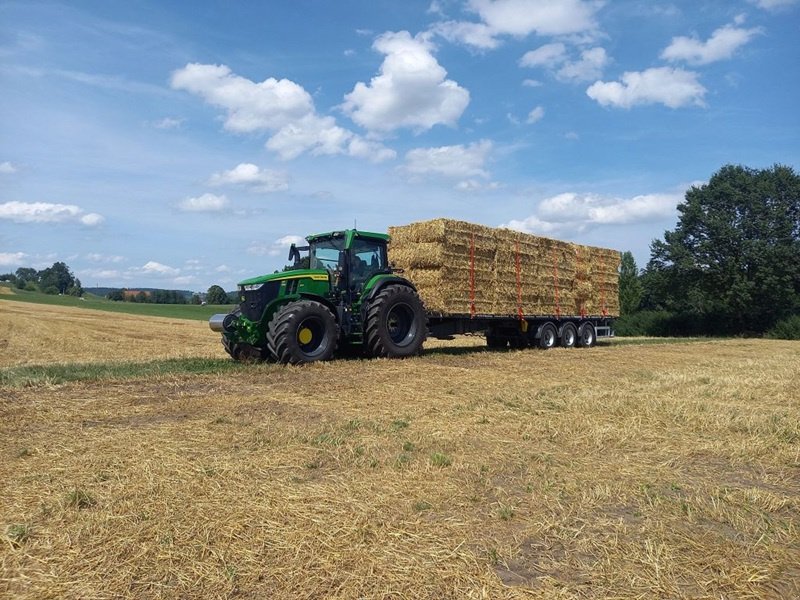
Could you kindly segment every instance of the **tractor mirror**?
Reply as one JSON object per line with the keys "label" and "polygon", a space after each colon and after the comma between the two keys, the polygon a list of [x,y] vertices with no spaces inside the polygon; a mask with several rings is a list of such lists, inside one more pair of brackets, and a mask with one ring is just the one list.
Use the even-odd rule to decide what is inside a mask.
{"label": "tractor mirror", "polygon": [[291,264],[296,265],[300,260],[300,254],[295,244],[292,243],[289,250],[288,260]]}

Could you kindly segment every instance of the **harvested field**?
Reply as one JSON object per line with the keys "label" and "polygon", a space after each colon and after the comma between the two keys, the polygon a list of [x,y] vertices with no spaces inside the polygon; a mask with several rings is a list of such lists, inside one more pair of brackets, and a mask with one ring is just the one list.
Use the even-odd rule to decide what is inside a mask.
{"label": "harvested field", "polygon": [[[652,345],[605,345],[582,350],[488,352],[457,339],[409,360],[345,360],[296,368],[262,364],[222,376],[186,375],[0,389],[0,596],[19,598],[380,598],[649,598],[653,597],[796,598],[800,593],[800,345],[794,342],[739,340]],[[40,307],[37,320],[65,328],[83,350],[82,360],[123,359],[135,343],[120,331],[113,358],[102,341],[119,315]],[[152,347],[167,353],[180,327],[158,329],[162,320],[138,317],[128,331],[153,333]],[[62,353],[44,354],[36,340],[17,341],[15,365],[65,359]],[[216,353],[217,337],[208,330],[206,343],[197,338],[196,357]],[[0,335],[8,340],[6,314],[10,303],[0,301]]]}

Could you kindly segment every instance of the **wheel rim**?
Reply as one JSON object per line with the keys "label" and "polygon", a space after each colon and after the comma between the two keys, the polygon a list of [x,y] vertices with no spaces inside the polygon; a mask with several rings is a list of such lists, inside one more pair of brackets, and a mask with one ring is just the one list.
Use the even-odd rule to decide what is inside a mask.
{"label": "wheel rim", "polygon": [[572,329],[568,329],[564,335],[564,346],[570,347],[574,345],[576,340],[576,334]]}
{"label": "wheel rim", "polygon": [[591,327],[584,327],[582,334],[582,341],[583,345],[587,346],[591,345],[594,339],[594,335],[593,331]]}
{"label": "wheel rim", "polygon": [[409,305],[404,303],[399,303],[391,307],[387,314],[387,331],[392,342],[399,347],[403,347],[412,343],[416,337],[417,329],[417,325],[413,308]]}
{"label": "wheel rim", "polygon": [[555,340],[556,334],[553,328],[547,326],[543,332],[542,331],[543,343],[544,347],[549,348],[555,344]]}
{"label": "wheel rim", "polygon": [[308,317],[298,325],[296,337],[299,348],[305,355],[312,358],[325,352],[329,342],[326,335],[326,330],[325,323],[319,317]]}

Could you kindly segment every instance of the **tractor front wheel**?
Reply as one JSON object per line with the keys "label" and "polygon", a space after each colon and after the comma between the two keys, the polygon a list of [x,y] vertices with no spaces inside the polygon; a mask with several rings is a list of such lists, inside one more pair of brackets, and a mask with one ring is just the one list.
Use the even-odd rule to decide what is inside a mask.
{"label": "tractor front wheel", "polygon": [[339,333],[335,317],[325,305],[315,301],[305,300],[286,304],[276,312],[269,324],[267,339],[269,349],[277,361],[284,364],[300,364],[330,359],[335,351]]}
{"label": "tractor front wheel", "polygon": [[367,307],[364,333],[367,352],[374,357],[400,358],[415,355],[420,351],[427,334],[427,323],[423,303],[414,289],[404,285],[388,285],[380,291]]}

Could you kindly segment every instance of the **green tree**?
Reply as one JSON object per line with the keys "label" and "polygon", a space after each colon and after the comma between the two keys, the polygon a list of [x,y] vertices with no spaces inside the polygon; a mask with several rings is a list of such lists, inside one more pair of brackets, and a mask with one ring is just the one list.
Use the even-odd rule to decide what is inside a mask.
{"label": "green tree", "polygon": [[46,293],[66,294],[70,288],[75,287],[76,279],[66,264],[62,262],[56,262],[50,267],[39,272],[38,277],[40,289]]}
{"label": "green tree", "polygon": [[32,268],[18,268],[15,273],[16,278],[15,285],[20,289],[25,289],[30,286],[27,285],[32,283],[34,290],[39,281],[38,272]]}
{"label": "green tree", "polygon": [[112,290],[107,294],[106,298],[113,301],[124,301],[125,299],[124,292],[121,290]]}
{"label": "green tree", "polygon": [[676,230],[665,232],[663,240],[655,240],[651,246],[651,259],[646,270],[647,303],[675,312],[697,316],[729,332],[763,332],[779,320],[800,309],[800,177],[791,168],[778,165],[763,171],[728,164],[713,175],[707,184],[687,190],[685,202],[678,206],[679,218]]}
{"label": "green tree", "polygon": [[642,284],[639,278],[639,270],[636,264],[634,256],[631,252],[627,251],[622,253],[619,280],[619,298],[621,313],[623,315],[631,314],[635,312],[639,309],[643,293]]}
{"label": "green tree", "polygon": [[228,296],[224,289],[218,285],[213,285],[207,290],[206,302],[209,304],[228,304]]}

